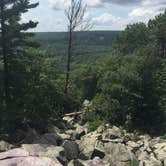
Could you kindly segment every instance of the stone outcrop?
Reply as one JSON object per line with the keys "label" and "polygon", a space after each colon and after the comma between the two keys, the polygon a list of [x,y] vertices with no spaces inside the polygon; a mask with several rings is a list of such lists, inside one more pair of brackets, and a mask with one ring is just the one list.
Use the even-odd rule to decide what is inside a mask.
{"label": "stone outcrop", "polygon": [[158,137],[153,138],[148,135],[135,136],[133,133],[127,133],[126,131],[115,126],[111,126],[107,124],[99,126],[97,130],[92,132],[88,132],[87,125],[82,125],[75,122],[76,120],[71,117],[65,117],[65,122],[66,126],[61,129],[55,126],[48,127],[48,132],[42,135],[38,134],[35,130],[29,131],[26,136],[19,148],[14,149],[13,150],[14,146],[4,141],[0,141],[0,166],[57,166],[166,166],[166,140],[161,139]]}

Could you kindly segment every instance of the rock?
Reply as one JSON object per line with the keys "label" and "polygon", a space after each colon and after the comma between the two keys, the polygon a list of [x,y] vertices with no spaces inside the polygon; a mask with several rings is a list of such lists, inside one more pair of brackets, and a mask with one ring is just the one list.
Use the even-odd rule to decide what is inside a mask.
{"label": "rock", "polygon": [[141,151],[141,153],[140,151],[138,155],[137,153],[137,157],[139,161],[149,160],[149,154],[145,151]]}
{"label": "rock", "polygon": [[68,166],[75,166],[74,163],[76,161],[72,160],[68,163]]}
{"label": "rock", "polygon": [[133,134],[126,133],[123,138],[123,142],[126,143],[129,141],[131,141],[133,136],[131,135]]}
{"label": "rock", "polygon": [[24,144],[20,147],[29,153],[29,155],[34,156],[36,156],[40,153],[48,151],[47,150],[50,146],[45,144]]}
{"label": "rock", "polygon": [[155,144],[154,147],[154,152],[157,157],[160,161],[162,161],[166,160],[166,143],[157,143],[159,144]]}
{"label": "rock", "polygon": [[104,145],[105,144],[99,141],[96,141],[94,151],[92,155],[92,158],[99,157],[101,159],[103,159],[105,156]]}
{"label": "rock", "polygon": [[78,145],[76,142],[72,141],[65,141],[63,144],[64,150],[65,148],[65,153],[68,160],[77,159],[79,154],[79,150]]}
{"label": "rock", "polygon": [[38,139],[33,142],[35,144],[45,144],[57,146],[58,144],[58,140],[59,142],[61,138],[57,135],[55,134],[45,134],[43,135]]}
{"label": "rock", "polygon": [[28,157],[29,156],[29,152],[26,151],[26,150],[19,148],[11,150],[8,150],[10,151],[0,153],[0,160],[4,160],[8,158],[12,158],[23,157]]}
{"label": "rock", "polygon": [[58,159],[63,165],[66,165],[67,164],[67,160],[65,151],[63,147],[58,146],[56,147],[52,147],[48,148],[45,152],[42,152],[38,154],[40,157],[46,157],[50,158],[55,161]]}
{"label": "rock", "polygon": [[96,159],[84,161],[82,160],[77,160],[70,162],[68,166],[111,166],[109,162],[108,164],[107,162],[102,160],[98,158],[94,158]]}
{"label": "rock", "polygon": [[96,142],[98,135],[97,135],[94,133],[90,133],[82,137],[79,143],[80,155],[80,159],[86,160],[91,159],[94,151]]}
{"label": "rock", "polygon": [[22,143],[27,144],[31,144],[36,140],[40,139],[40,135],[36,132],[37,131],[33,129],[29,129],[27,132],[27,133],[23,141],[22,142]]}
{"label": "rock", "polygon": [[64,118],[63,116],[63,121],[66,122],[66,123],[71,125],[72,123],[73,125],[74,119],[74,118],[70,116],[65,116]]}
{"label": "rock", "polygon": [[10,144],[9,143],[4,141],[0,141],[0,152],[3,152],[11,149],[14,148],[14,145]]}
{"label": "rock", "polygon": [[79,139],[86,134],[86,129],[83,127],[79,125],[77,125],[75,132],[75,138],[78,139]]}
{"label": "rock", "polygon": [[43,157],[30,156],[30,153],[24,149],[20,148],[16,148],[18,149],[8,150],[10,151],[0,153],[0,165],[3,166],[62,166],[59,162],[58,160],[53,161],[52,159]]}
{"label": "rock", "polygon": [[97,131],[96,129],[97,133],[103,133],[105,129],[105,126],[104,125],[100,125],[97,129]]}
{"label": "rock", "polygon": [[21,157],[13,158],[2,160],[0,160],[0,165],[5,166],[62,166],[58,161],[54,161],[48,158],[44,158],[43,156],[43,158],[35,157],[27,156],[29,157]]}
{"label": "rock", "polygon": [[105,151],[106,155],[104,159],[109,162],[112,163],[116,164],[114,165],[122,166],[128,164],[133,160],[133,156],[128,150],[125,145],[122,144],[108,143],[106,144],[105,145]]}
{"label": "rock", "polygon": [[128,141],[127,143],[128,149],[134,153],[138,150],[139,150],[140,147],[143,146],[143,142],[142,145],[140,142],[140,144],[132,141]]}
{"label": "rock", "polygon": [[83,105],[83,106],[86,110],[87,107],[87,109],[91,106],[91,102],[88,100],[84,100]]}
{"label": "rock", "polygon": [[68,134],[67,134],[61,133],[63,134],[58,134],[58,135],[61,139],[61,140],[65,141],[63,140],[70,140],[71,138],[72,137]]}
{"label": "rock", "polygon": [[51,133],[57,133],[55,134],[60,133],[62,132],[61,129],[60,129],[56,126],[49,126],[48,128],[48,132]]}
{"label": "rock", "polygon": [[148,135],[142,135],[138,137],[140,138],[139,139],[145,142],[150,142],[152,138]]}
{"label": "rock", "polygon": [[[140,166],[163,166],[161,162],[154,158],[150,158],[149,160],[144,160],[140,162]],[[165,166],[165,165],[164,164],[164,166]]]}
{"label": "rock", "polygon": [[121,133],[120,129],[114,126],[112,129],[108,129],[105,131],[104,132],[102,135],[102,140],[105,142],[109,141],[108,142],[112,139],[122,138],[120,137],[122,137],[122,133]]}

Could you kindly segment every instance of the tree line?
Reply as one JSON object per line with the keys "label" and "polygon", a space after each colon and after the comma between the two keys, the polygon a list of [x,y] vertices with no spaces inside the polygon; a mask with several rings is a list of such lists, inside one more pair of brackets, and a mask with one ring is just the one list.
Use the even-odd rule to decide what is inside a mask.
{"label": "tree line", "polygon": [[[21,129],[34,128],[41,132],[50,124],[60,124],[61,117],[66,113],[76,111],[80,109],[83,100],[88,99],[92,101],[92,109],[94,110],[91,114],[86,116],[90,123],[97,125],[107,122],[114,125],[122,126],[131,131],[136,130],[142,131],[154,134],[165,132],[166,126],[165,120],[166,116],[166,62],[165,54],[166,48],[166,12],[157,16],[154,20],[149,20],[148,25],[141,23],[137,23],[126,27],[116,39],[114,43],[112,52],[107,56],[87,64],[79,64],[79,67],[71,68],[71,57],[74,58],[73,51],[73,43],[72,39],[74,30],[77,30],[75,24],[79,26],[84,14],[86,6],[82,6],[82,4],[73,2],[73,7],[68,8],[69,28],[69,39],[68,43],[69,47],[64,64],[40,49],[39,44],[33,41],[33,33],[27,33],[26,31],[37,26],[37,22],[30,21],[27,23],[20,23],[22,14],[26,13],[31,9],[37,7],[39,3],[32,3],[28,0],[1,0],[0,3],[0,95],[0,132],[3,133],[7,132],[12,135],[16,130]],[[62,71],[61,66],[67,63],[66,72]],[[71,22],[71,17],[76,19],[79,22]],[[76,18],[71,16],[76,15]]]}

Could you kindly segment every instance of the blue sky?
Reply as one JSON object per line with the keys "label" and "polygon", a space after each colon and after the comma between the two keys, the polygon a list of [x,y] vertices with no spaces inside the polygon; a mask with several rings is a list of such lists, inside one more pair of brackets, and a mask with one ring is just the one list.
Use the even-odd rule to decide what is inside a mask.
{"label": "blue sky", "polygon": [[[147,23],[148,20],[155,17],[155,15],[163,12],[166,8],[166,0],[82,0],[88,5],[88,9],[85,16],[85,19],[90,19],[93,24],[93,30],[122,30],[129,24],[136,22],[143,22]],[[33,31],[43,32],[66,31],[67,27],[67,21],[64,14],[64,9],[68,7],[70,3],[70,0],[31,0],[31,2],[38,2],[41,4],[36,8],[31,10],[27,13],[22,16],[23,22],[25,22],[31,19],[39,22],[38,27]]]}

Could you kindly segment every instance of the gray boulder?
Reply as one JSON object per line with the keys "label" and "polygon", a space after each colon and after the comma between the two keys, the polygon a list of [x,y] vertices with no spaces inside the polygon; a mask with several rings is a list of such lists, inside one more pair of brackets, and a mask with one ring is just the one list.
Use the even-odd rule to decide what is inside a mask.
{"label": "gray boulder", "polygon": [[131,154],[128,150],[125,145],[119,143],[119,144],[112,143],[108,143],[106,144],[105,145],[105,151],[106,155],[104,159],[109,162],[111,163],[115,163],[113,164],[119,166],[124,166],[128,164],[128,166],[133,159],[133,154]]}
{"label": "gray boulder", "polygon": [[97,139],[98,135],[97,134],[92,132],[93,133],[86,134],[88,135],[83,136],[79,142],[80,156],[79,155],[80,159],[86,160],[91,159],[94,152],[95,146]]}
{"label": "gray boulder", "polygon": [[10,150],[9,151],[0,153],[0,165],[3,166],[62,166],[59,162],[58,160],[53,160],[49,158],[44,157],[32,156],[29,152],[24,149],[20,148],[16,149]]}
{"label": "gray boulder", "polygon": [[45,144],[57,146],[59,144],[57,143],[61,141],[62,142],[61,138],[57,135],[55,134],[45,134],[43,135],[38,139],[37,138],[34,142],[33,140],[33,144]]}
{"label": "gray boulder", "polygon": [[103,132],[102,136],[102,140],[105,142],[107,142],[108,140],[108,142],[113,139],[117,139],[122,137],[122,134],[120,129],[114,126],[113,128],[108,129]]}
{"label": "gray boulder", "polygon": [[78,144],[76,142],[72,141],[65,141],[63,144],[63,145],[67,159],[69,160],[76,159],[78,158],[79,152]]}
{"label": "gray boulder", "polygon": [[4,141],[0,141],[0,152],[3,152],[11,149],[14,148],[14,145],[10,144],[9,143]]}

